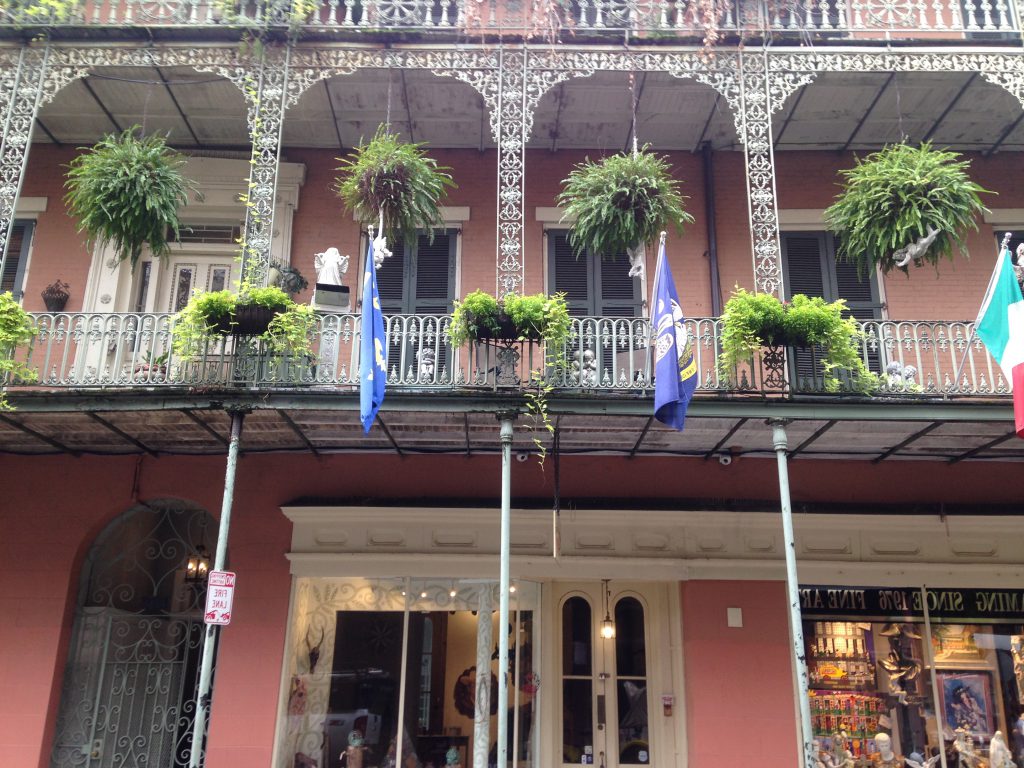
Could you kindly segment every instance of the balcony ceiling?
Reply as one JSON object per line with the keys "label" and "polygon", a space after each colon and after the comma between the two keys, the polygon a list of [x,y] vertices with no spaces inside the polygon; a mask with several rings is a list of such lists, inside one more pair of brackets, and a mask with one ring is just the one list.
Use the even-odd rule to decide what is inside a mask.
{"label": "balcony ceiling", "polygon": [[[1024,150],[1024,122],[1020,105],[1011,94],[976,75],[961,73],[918,73],[893,76],[883,73],[824,73],[789,99],[775,119],[776,149],[872,149],[906,136],[915,142],[926,138],[962,150]],[[169,134],[173,144],[185,147],[245,150],[248,140],[242,93],[225,79],[182,68],[105,68],[68,86],[43,108],[34,140],[76,146],[92,142],[106,132],[134,125]],[[439,147],[484,149],[494,147],[482,97],[468,85],[420,71],[369,70],[315,84],[288,113],[284,128],[285,147],[350,148],[387,118],[389,81],[392,125],[407,137]],[[626,73],[603,72],[556,86],[540,100],[529,147],[541,149],[622,150],[631,144],[630,92]],[[641,74],[636,77],[638,138],[660,149],[694,150],[707,140],[717,149],[736,149],[739,145],[729,107],[709,87],[661,73]]]}
{"label": "balcony ceiling", "polygon": [[[893,418],[832,418],[835,414],[809,408],[799,413],[759,401],[743,404],[695,400],[684,433],[673,431],[650,419],[648,406],[638,401],[614,415],[602,411],[615,409],[609,402],[597,410],[582,408],[556,416],[563,453],[712,456],[719,454],[773,456],[772,433],[765,425],[764,414],[796,416],[788,427],[790,452],[801,459],[972,461],[1024,461],[1024,443],[1013,437],[1009,408],[986,415],[956,416],[956,403],[920,407],[919,413],[900,412]],[[431,396],[419,396],[380,414],[386,429],[378,427],[365,437],[355,409],[357,399],[332,393],[328,401],[285,397],[275,404],[273,397],[261,402],[247,419],[242,449],[247,452],[308,452],[495,453],[498,449],[498,423],[493,412],[480,412],[478,402],[448,400],[429,410]],[[0,415],[0,452],[35,455],[66,453],[109,454],[224,454],[229,432],[229,416],[200,397],[174,404],[168,401],[138,411],[105,395],[89,404],[79,399],[77,408],[55,405],[39,395],[20,398],[17,411]],[[534,451],[533,436],[520,422],[515,439],[515,451]],[[567,411],[573,404],[566,402],[559,405]]]}

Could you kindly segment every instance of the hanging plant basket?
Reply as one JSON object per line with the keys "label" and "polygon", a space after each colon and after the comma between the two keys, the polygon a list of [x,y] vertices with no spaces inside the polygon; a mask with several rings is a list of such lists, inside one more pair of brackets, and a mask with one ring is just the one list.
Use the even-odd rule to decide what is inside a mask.
{"label": "hanging plant basket", "polygon": [[58,280],[48,286],[40,293],[48,312],[59,312],[63,311],[70,297],[69,286],[67,283]]}
{"label": "hanging plant basket", "polygon": [[363,225],[376,225],[382,218],[384,234],[392,243],[401,238],[413,242],[421,229],[430,232],[444,224],[439,204],[449,188],[455,187],[447,169],[425,154],[422,143],[406,143],[382,125],[370,142],[360,145],[349,158],[338,158],[341,163],[335,187],[347,210],[352,210]]}
{"label": "hanging plant basket", "polygon": [[968,230],[977,230],[977,215],[988,211],[978,195],[991,192],[970,180],[967,172],[971,164],[954,152],[934,149],[928,142],[916,147],[905,144],[891,145],[856,162],[853,168],[842,171],[844,190],[825,212],[826,224],[838,237],[837,259],[855,263],[862,277],[878,266],[885,275],[896,268],[908,273],[909,266],[937,265],[942,258],[952,259],[954,246],[967,256],[964,237]]}
{"label": "hanging plant basket", "polygon": [[[504,311],[500,311],[496,319],[497,329],[493,329],[491,325],[485,324],[476,326],[476,339],[481,341],[486,340],[494,340],[513,341],[519,339],[522,335],[511,318]],[[524,337],[532,340],[540,340],[540,333],[535,333],[530,336]]]}
{"label": "hanging plant basket", "polygon": [[683,197],[678,192],[678,182],[672,178],[671,169],[666,159],[649,152],[646,146],[638,152],[613,155],[595,162],[588,158],[576,167],[563,182],[563,190],[558,199],[566,220],[572,221],[568,240],[578,256],[588,251],[609,259],[624,252],[630,252],[654,241],[661,231],[671,226],[681,233],[684,223],[692,223],[693,219],[685,210]]}
{"label": "hanging plant basket", "polygon": [[180,225],[178,210],[187,203],[187,194],[192,185],[180,172],[186,158],[167,147],[163,136],[136,136],[139,127],[132,127],[120,134],[110,134],[68,164],[65,201],[70,215],[78,220],[79,230],[87,235],[90,247],[110,243],[118,260],[127,260],[134,270],[147,244],[154,257],[164,257],[169,251],[169,243],[176,239]]}
{"label": "hanging plant basket", "polygon": [[243,336],[257,336],[266,332],[274,318],[278,314],[279,310],[257,305],[246,305],[240,304],[236,306],[234,317],[234,326],[231,333]]}

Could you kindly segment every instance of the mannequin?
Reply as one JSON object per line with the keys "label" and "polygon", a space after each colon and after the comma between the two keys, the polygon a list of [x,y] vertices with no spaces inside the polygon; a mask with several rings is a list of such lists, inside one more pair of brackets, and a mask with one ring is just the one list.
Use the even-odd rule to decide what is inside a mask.
{"label": "mannequin", "polygon": [[878,752],[874,759],[874,764],[880,768],[902,768],[904,761],[893,751],[892,746],[891,738],[888,734],[880,733],[875,736],[875,742]]}

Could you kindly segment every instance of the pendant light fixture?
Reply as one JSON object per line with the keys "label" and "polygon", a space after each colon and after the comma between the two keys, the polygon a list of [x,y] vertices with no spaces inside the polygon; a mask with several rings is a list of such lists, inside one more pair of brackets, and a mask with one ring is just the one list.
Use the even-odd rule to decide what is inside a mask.
{"label": "pendant light fixture", "polygon": [[600,633],[602,638],[607,639],[613,639],[616,634],[615,624],[611,617],[609,608],[610,598],[609,579],[602,580],[604,595],[605,616],[602,622]]}

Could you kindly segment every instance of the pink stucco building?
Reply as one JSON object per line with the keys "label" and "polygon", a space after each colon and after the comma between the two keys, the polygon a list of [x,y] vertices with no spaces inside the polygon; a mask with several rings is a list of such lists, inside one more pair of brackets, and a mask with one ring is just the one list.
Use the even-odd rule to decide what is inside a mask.
{"label": "pink stucco building", "polygon": [[[1007,768],[999,749],[1024,766],[1024,485],[1008,384],[972,331],[1004,231],[1023,241],[1024,58],[1018,5],[994,2],[793,3],[583,2],[321,2],[288,16],[291,3],[97,0],[59,18],[0,8],[0,284],[33,313],[39,334],[23,357],[38,378],[7,383],[12,411],[0,413],[0,764],[14,768],[175,768],[199,761],[212,768],[362,768],[497,765],[499,708],[508,716],[507,763],[527,768],[579,765],[707,768],[805,765],[805,737],[817,766],[978,765]],[[626,261],[572,255],[557,195],[574,164],[630,148],[634,137],[668,159],[694,221],[666,241],[701,379],[682,433],[654,422],[649,316],[655,254],[648,251],[643,278],[628,277]],[[961,151],[989,209],[966,236],[967,251],[938,267],[863,276],[836,255],[822,216],[855,158],[902,139]],[[366,232],[334,194],[337,161],[384,122],[449,168],[456,185],[444,202],[445,229],[398,246],[377,273],[388,330],[388,385],[381,417],[367,436],[359,423],[359,333]],[[106,133],[131,127],[167,134],[194,185],[171,256],[130,268],[80,234],[63,201],[66,163]],[[314,256],[334,246],[347,258],[348,307],[320,307],[312,355],[284,361],[227,340],[191,362],[172,354],[173,317],[193,293],[237,284],[240,236],[262,264],[292,265],[310,280],[296,301],[313,301]],[[727,374],[717,368],[722,308],[734,288],[845,299],[861,324],[864,362],[881,377],[873,395],[825,391],[809,353],[791,350],[774,371],[766,357]],[[574,328],[567,368],[550,374],[551,434],[530,419],[523,394],[535,345],[452,347],[444,336],[452,301],[475,291],[567,292]],[[219,632],[209,726],[201,748],[193,738],[206,586],[187,567],[215,551],[232,417],[244,415],[226,563],[239,580],[231,624]],[[500,415],[515,414],[511,454],[510,621],[499,622]],[[777,462],[788,461],[803,643],[794,662]],[[66,306],[47,310],[40,293],[58,279],[69,286]],[[509,648],[508,701],[498,701],[499,647]]]}

